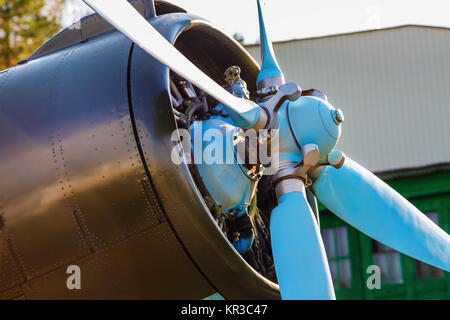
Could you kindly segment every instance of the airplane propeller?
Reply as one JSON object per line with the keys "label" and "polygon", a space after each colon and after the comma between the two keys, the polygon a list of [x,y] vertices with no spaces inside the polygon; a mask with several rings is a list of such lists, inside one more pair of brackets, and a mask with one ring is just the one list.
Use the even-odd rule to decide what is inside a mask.
{"label": "airplane propeller", "polygon": [[315,193],[321,202],[336,215],[377,241],[424,262],[450,272],[450,236],[403,197],[384,182],[369,171],[351,159],[346,158],[341,168],[337,169],[331,166],[324,167],[317,177],[313,186]]}
{"label": "airplane propeller", "polygon": [[224,105],[236,125],[242,129],[257,128],[280,129],[279,170],[272,178],[278,198],[278,204],[272,212],[270,226],[273,257],[282,299],[335,299],[334,292],[325,251],[317,222],[305,197],[305,187],[310,187],[325,206],[344,220],[375,239],[397,250],[442,269],[450,271],[450,237],[404,198],[371,173],[334,148],[338,141],[343,120],[342,112],[320,98],[300,96],[298,85],[286,83],[277,62],[265,28],[260,1],[257,0],[261,39],[262,67],[257,79],[258,88],[275,92],[258,104],[232,95],[222,88],[195,66],[166,40],[125,0],[82,0],[153,57],[212,96]]}

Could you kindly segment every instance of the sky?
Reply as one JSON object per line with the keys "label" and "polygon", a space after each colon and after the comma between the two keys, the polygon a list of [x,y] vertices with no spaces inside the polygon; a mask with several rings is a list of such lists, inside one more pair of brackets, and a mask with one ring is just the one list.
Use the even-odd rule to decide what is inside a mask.
{"label": "sky", "polygon": [[[261,0],[267,27],[273,41],[280,41],[313,37],[325,35],[343,33],[408,24],[414,24],[450,27],[450,0],[308,0]],[[237,33],[243,34],[245,44],[257,43],[259,36],[256,0],[166,0],[186,9],[188,12],[196,14],[208,20],[221,30],[230,35]],[[71,0],[72,2],[68,7],[63,21],[66,25],[87,13],[85,4],[80,0]]]}

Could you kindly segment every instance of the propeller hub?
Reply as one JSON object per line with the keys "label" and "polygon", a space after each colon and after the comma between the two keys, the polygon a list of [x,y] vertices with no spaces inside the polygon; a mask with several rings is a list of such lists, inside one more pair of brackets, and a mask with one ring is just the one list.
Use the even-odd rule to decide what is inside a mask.
{"label": "propeller hub", "polygon": [[341,124],[344,118],[342,112],[334,107],[326,101],[316,97],[307,96],[303,96],[295,101],[289,102],[288,107],[288,122],[294,138],[297,144],[302,147],[308,144],[313,144],[317,145],[320,151],[320,158],[324,160],[329,152],[336,146],[341,134]]}

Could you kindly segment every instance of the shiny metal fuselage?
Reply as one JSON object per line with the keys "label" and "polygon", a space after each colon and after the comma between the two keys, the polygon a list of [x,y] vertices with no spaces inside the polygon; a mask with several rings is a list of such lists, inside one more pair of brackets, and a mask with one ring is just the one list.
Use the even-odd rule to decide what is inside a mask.
{"label": "shiny metal fuselage", "polygon": [[[0,73],[0,299],[20,298],[35,299],[111,298],[200,299],[217,292],[228,298],[278,298],[278,287],[255,272],[232,248],[215,224],[186,165],[176,165],[169,160],[173,143],[169,137],[176,128],[169,97],[169,70],[133,44],[120,33],[112,31],[42,56]],[[259,68],[245,51],[232,40],[196,17],[183,13],[171,13],[149,20],[173,44],[184,31],[187,37],[193,37],[195,30],[211,38],[221,39],[220,47],[229,50],[222,56],[217,56],[217,63],[209,74],[214,78],[225,66],[244,63],[243,72],[253,83]],[[68,265],[78,265],[81,270],[81,290],[69,290],[66,285]]]}

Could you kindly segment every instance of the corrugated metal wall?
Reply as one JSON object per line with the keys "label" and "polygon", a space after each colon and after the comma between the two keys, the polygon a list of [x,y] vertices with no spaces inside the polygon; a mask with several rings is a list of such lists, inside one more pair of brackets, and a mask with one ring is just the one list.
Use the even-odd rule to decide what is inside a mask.
{"label": "corrugated metal wall", "polygon": [[[297,82],[303,89],[316,88],[324,92],[332,104],[342,109],[345,116],[341,141],[337,147],[372,171],[383,171],[404,168],[418,167],[437,163],[450,162],[450,29],[415,26],[404,26],[395,28],[278,43],[274,44],[274,49],[287,81]],[[248,46],[248,50],[259,62],[259,46]]]}

